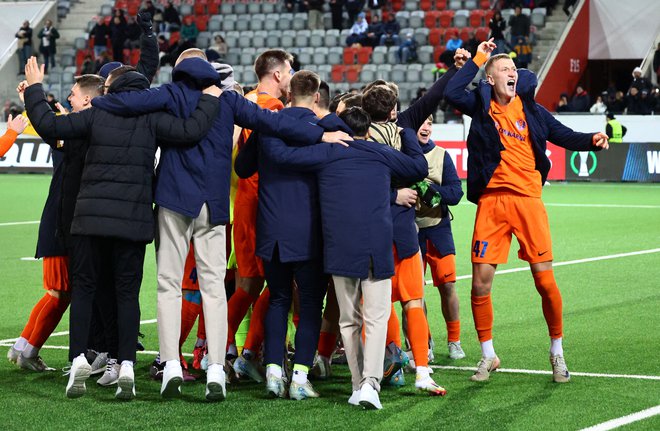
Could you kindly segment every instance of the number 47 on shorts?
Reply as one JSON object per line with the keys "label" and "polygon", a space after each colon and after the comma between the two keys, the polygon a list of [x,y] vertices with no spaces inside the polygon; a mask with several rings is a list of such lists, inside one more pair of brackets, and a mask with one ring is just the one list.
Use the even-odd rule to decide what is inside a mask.
{"label": "number 47 on shorts", "polygon": [[473,252],[475,256],[479,258],[483,258],[486,252],[488,245],[488,241],[484,241],[476,240],[473,247]]}

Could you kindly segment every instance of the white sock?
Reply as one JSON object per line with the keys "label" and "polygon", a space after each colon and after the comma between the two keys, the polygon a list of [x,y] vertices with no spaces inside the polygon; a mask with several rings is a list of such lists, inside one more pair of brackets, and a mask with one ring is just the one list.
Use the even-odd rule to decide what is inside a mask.
{"label": "white sock", "polygon": [[19,351],[23,351],[27,345],[28,344],[28,340],[26,338],[20,337],[16,340],[16,341],[13,347],[14,347],[15,350]]}
{"label": "white sock", "polygon": [[418,366],[416,368],[416,378],[419,379],[425,379],[429,377],[430,375],[428,367]]}
{"label": "white sock", "polygon": [[281,379],[282,377],[282,367],[278,365],[274,364],[268,364],[267,367],[267,375],[272,375],[276,377]]}
{"label": "white sock", "polygon": [[304,384],[306,383],[308,379],[307,374],[308,376],[308,373],[300,370],[295,370],[293,374],[292,381],[298,384]]}
{"label": "white sock", "polygon": [[484,342],[481,342],[482,356],[483,357],[488,358],[492,358],[496,356],[493,345],[493,340],[491,339]]}
{"label": "white sock", "polygon": [[134,362],[129,360],[124,360],[121,362],[121,366],[122,366],[126,365],[131,367],[131,369],[134,365]]}
{"label": "white sock", "polygon": [[[209,365],[207,369],[207,374],[210,372],[222,371],[224,374],[224,369],[221,363],[214,363]],[[219,368],[221,369],[216,369]]]}
{"label": "white sock", "polygon": [[22,352],[23,357],[28,358],[33,358],[37,357],[40,349],[28,343]]}
{"label": "white sock", "polygon": [[551,338],[550,354],[552,355],[556,355],[563,356],[563,353],[562,338]]}
{"label": "white sock", "polygon": [[165,366],[168,367],[181,367],[180,361],[178,360],[168,360],[170,361],[166,361]]}

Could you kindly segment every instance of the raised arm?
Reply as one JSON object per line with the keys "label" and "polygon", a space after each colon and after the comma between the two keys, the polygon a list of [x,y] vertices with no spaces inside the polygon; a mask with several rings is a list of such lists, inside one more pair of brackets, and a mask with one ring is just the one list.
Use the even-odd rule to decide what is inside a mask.
{"label": "raised arm", "polygon": [[474,59],[468,60],[462,68],[452,77],[446,86],[444,95],[447,101],[459,110],[464,114],[469,116],[473,116],[477,108],[477,93],[469,90],[468,87],[478,72],[480,67],[487,61],[496,46],[491,40],[485,41],[478,46],[477,53]]}
{"label": "raised arm", "polygon": [[155,35],[152,29],[152,16],[147,12],[141,12],[137,14],[137,21],[143,31],[140,37],[140,57],[136,67],[137,71],[142,74],[151,82],[155,75],[159,64],[158,47],[158,43]]}
{"label": "raised arm", "polygon": [[218,112],[218,107],[219,101],[217,96],[210,94],[203,94],[199,101],[196,109],[189,118],[183,119],[164,113],[157,113],[151,114],[153,117],[153,125],[156,135],[160,142],[170,146],[184,146],[195,143],[204,138],[212,125]]}
{"label": "raised arm", "polygon": [[419,129],[426,119],[435,112],[444,95],[447,84],[456,73],[458,69],[452,66],[440,79],[438,79],[424,95],[412,105],[405,110],[399,113],[397,117],[397,124],[401,127],[406,128],[410,128],[415,130]]}
{"label": "raised arm", "polygon": [[28,117],[32,125],[41,138],[46,140],[51,139],[68,139],[79,138],[87,136],[91,129],[91,124],[93,116],[93,109],[89,109],[67,115],[57,116],[51,109],[46,100],[41,82],[29,86],[25,91],[25,104]]}

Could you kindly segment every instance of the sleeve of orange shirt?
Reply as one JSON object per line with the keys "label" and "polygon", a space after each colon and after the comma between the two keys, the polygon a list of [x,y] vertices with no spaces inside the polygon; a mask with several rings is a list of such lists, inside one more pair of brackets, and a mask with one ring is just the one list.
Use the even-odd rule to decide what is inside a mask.
{"label": "sleeve of orange shirt", "polygon": [[13,144],[18,136],[17,132],[11,129],[7,129],[6,133],[0,138],[0,157],[3,157]]}

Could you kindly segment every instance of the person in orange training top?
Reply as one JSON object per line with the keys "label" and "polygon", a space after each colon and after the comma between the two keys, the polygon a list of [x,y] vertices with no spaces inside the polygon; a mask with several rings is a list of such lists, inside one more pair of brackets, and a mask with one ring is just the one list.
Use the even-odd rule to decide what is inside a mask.
{"label": "person in orange training top", "polygon": [[[430,116],[419,129],[417,136],[429,166],[429,175],[425,180],[429,185],[429,193],[418,197],[416,208],[416,223],[419,229],[418,236],[424,262],[430,266],[433,282],[440,292],[442,313],[446,324],[449,356],[452,359],[461,359],[465,357],[460,341],[459,303],[455,284],[456,280],[455,249],[451,227],[451,218],[448,205],[457,205],[463,195],[461,183],[450,155],[445,149],[438,146],[430,139],[434,117]],[[434,194],[441,198],[440,202],[428,202]]]}
{"label": "person in orange training top", "polygon": [[7,129],[4,135],[0,136],[0,157],[3,157],[6,153],[12,146],[16,140],[19,135],[27,128],[28,122],[26,118],[20,115],[13,117],[10,114],[7,121]]}
{"label": "person in orange training top", "polygon": [[[236,355],[234,340],[236,331],[251,305],[254,304],[253,311],[242,355],[235,360],[234,369],[237,374],[247,376],[259,382],[264,382],[263,371],[254,360],[264,338],[263,322],[268,308],[269,294],[267,289],[262,291],[264,284],[264,271],[261,259],[256,256],[256,224],[258,197],[258,173],[249,178],[238,180],[238,187],[235,200],[233,234],[237,268],[236,291],[228,302],[228,339],[229,349],[228,356]],[[292,56],[283,50],[274,49],[263,52],[255,61],[254,69],[259,81],[257,88],[244,96],[249,100],[256,103],[261,107],[274,111],[280,111],[285,107],[280,99],[288,96],[290,82],[293,71],[291,66]],[[244,128],[242,138],[243,143],[248,140],[252,131]]]}
{"label": "person in orange training top", "polygon": [[[467,189],[468,199],[478,205],[472,241],[472,311],[482,351],[482,358],[471,381],[486,381],[501,363],[494,350],[492,333],[493,313],[491,298],[492,281],[498,264],[506,262],[513,233],[520,244],[519,258],[529,262],[535,285],[542,299],[542,309],[550,334],[550,359],[554,382],[565,383],[571,379],[565,362],[562,345],[563,331],[562,300],[552,269],[553,254],[547,215],[541,198],[543,185],[550,169],[550,161],[546,155],[546,141],[574,151],[596,151],[608,148],[607,136],[602,133],[578,133],[561,124],[542,106],[535,102],[534,97],[537,81],[533,73],[525,69],[517,70],[511,58],[505,54],[490,56],[496,46],[491,39],[479,45],[474,60],[468,62],[450,81],[445,92],[446,99],[463,113],[472,117],[467,143],[469,151]],[[481,80],[477,88],[471,91],[466,90],[480,68],[485,63],[486,80]]]}

